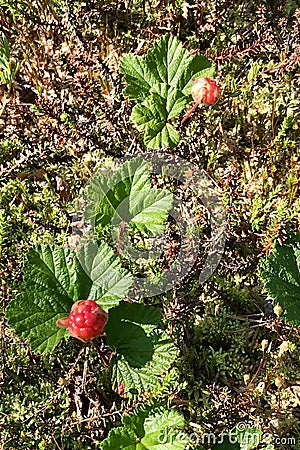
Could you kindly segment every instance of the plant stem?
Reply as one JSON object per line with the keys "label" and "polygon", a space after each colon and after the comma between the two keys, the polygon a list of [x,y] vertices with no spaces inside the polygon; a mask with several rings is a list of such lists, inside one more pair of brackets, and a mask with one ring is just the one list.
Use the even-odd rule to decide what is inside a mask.
{"label": "plant stem", "polygon": [[118,255],[120,251],[121,246],[124,232],[125,228],[125,223],[127,223],[123,220],[121,223],[120,228],[120,234],[117,248],[116,253],[116,255]]}
{"label": "plant stem", "polygon": [[197,104],[196,102],[189,112],[185,115],[180,124],[181,125],[191,116],[198,106],[198,102]]}

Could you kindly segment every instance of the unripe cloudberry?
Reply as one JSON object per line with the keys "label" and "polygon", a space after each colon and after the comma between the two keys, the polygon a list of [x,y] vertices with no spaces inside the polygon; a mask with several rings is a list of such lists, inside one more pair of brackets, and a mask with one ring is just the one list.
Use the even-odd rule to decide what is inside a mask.
{"label": "unripe cloudberry", "polygon": [[214,80],[206,77],[201,77],[193,81],[194,83],[191,89],[191,94],[195,102],[195,103],[191,109],[184,117],[181,122],[181,125],[189,118],[196,109],[199,104],[203,104],[209,106],[215,104],[219,98],[221,94],[221,90]]}
{"label": "unripe cloudberry", "polygon": [[220,98],[221,90],[214,80],[204,77],[200,77],[194,81],[194,83],[191,89],[191,94],[193,98],[197,104],[213,105]]}
{"label": "unripe cloudberry", "polygon": [[79,300],[73,304],[69,316],[57,320],[56,325],[61,328],[68,328],[71,336],[79,339],[85,342],[92,340],[102,334],[105,326],[108,320],[108,314],[93,300]]}

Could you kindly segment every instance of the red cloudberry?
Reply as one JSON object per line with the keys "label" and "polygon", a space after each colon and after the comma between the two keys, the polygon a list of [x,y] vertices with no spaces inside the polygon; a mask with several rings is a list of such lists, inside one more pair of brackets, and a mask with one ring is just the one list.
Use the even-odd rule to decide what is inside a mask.
{"label": "red cloudberry", "polygon": [[108,320],[108,314],[93,300],[81,300],[74,303],[72,306],[69,316],[57,320],[56,325],[61,328],[68,328],[71,336],[79,339],[85,342],[92,340],[102,334],[105,326]]}

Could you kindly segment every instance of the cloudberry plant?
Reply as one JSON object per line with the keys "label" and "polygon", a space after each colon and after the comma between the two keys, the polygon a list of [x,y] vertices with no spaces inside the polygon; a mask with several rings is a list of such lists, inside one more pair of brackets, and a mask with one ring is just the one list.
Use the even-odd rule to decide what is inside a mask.
{"label": "cloudberry plant", "polygon": [[190,110],[181,121],[181,125],[190,117],[200,103],[209,106],[211,106],[217,102],[221,94],[221,90],[214,80],[206,77],[200,77],[194,81],[194,83],[191,89],[191,94],[195,102],[194,106]]}
{"label": "cloudberry plant", "polygon": [[81,300],[74,303],[71,309],[69,316],[57,320],[56,325],[61,328],[68,328],[71,336],[86,342],[91,340],[103,333],[106,324],[108,320],[108,314],[93,300]]}

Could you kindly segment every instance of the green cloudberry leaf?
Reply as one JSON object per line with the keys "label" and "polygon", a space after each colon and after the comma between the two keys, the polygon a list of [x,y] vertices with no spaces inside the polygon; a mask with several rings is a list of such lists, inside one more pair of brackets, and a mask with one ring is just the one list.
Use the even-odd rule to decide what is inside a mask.
{"label": "green cloudberry leaf", "polygon": [[268,294],[274,299],[276,303],[279,302],[283,309],[283,318],[291,325],[300,326],[300,233],[295,233],[282,245],[276,245],[271,255],[261,260],[259,267],[260,275],[264,283]]}
{"label": "green cloudberry leaf", "polygon": [[188,96],[191,101],[191,96],[190,91],[195,79],[203,77],[213,78],[215,73],[215,67],[211,64],[207,58],[202,55],[196,54],[191,60],[187,70],[188,74],[192,74],[189,80],[182,90],[185,96]]}
{"label": "green cloudberry leaf", "polygon": [[121,59],[120,66],[120,71],[124,74],[125,79],[128,84],[124,91],[124,95],[131,99],[143,100],[149,95],[150,91],[160,93],[159,84],[164,83],[170,86],[175,86],[181,89],[185,86],[186,77],[185,73],[192,59],[187,50],[186,51],[176,37],[167,34],[155,42],[153,46],[146,55],[141,57],[130,54],[126,55]]}
{"label": "green cloudberry leaf", "polygon": [[99,247],[95,242],[91,241],[80,248],[77,254],[78,259],[85,272],[89,274],[89,277],[92,282],[89,293],[87,298],[93,299],[98,302],[105,311],[118,304],[120,300],[124,298],[133,282],[132,277],[129,272],[122,268],[119,260],[111,248],[106,243],[102,243]]}
{"label": "green cloudberry leaf", "polygon": [[182,429],[184,426],[184,420],[183,416],[173,409],[167,409],[160,407],[150,412],[144,423],[145,436],[141,439],[141,443],[148,449],[162,450],[167,449],[183,449],[189,441],[188,437],[181,431],[176,428]]}
{"label": "green cloudberry leaf", "polygon": [[[128,351],[122,353],[116,353],[111,360],[112,382],[124,385],[124,392],[126,396],[131,396],[152,391],[158,387],[159,383],[159,377],[168,371],[171,365],[174,361],[176,357],[176,348],[167,334],[160,330],[155,330],[150,332],[146,332],[146,336],[150,341],[152,347],[152,351],[147,353],[147,357],[142,356],[137,362],[129,357],[129,349],[134,350],[134,342],[130,341],[131,347],[128,344]],[[151,360],[149,358],[152,352]]]}
{"label": "green cloudberry leaf", "polygon": [[79,300],[78,295],[78,277],[81,272],[79,264],[72,250],[51,246],[39,246],[29,250],[24,268],[24,279],[26,286],[26,291],[10,302],[6,311],[9,325],[13,328],[21,338],[29,339],[33,350],[42,353],[52,350],[58,343],[65,334],[64,330],[59,329],[55,324],[56,320],[61,317],[68,315],[73,302]]}
{"label": "green cloudberry leaf", "polygon": [[[144,131],[144,140],[147,147],[155,149],[156,148],[174,147],[179,143],[180,135],[173,125],[168,122],[171,119],[179,115],[184,108],[186,104],[184,96],[178,92],[173,95],[169,95],[165,97],[155,93],[146,98],[142,103],[136,105],[133,109],[131,118],[136,124],[139,131]],[[173,87],[169,92],[174,93]]]}
{"label": "green cloudberry leaf", "polygon": [[139,450],[143,449],[156,450],[176,449],[180,450],[185,448],[188,441],[187,435],[181,431],[184,426],[184,418],[179,412],[172,409],[168,409],[164,406],[148,407],[141,406],[132,415],[124,415],[122,419],[124,426],[112,429],[108,436],[102,443],[102,450],[129,449]]}
{"label": "green cloudberry leaf", "polygon": [[38,353],[46,353],[52,351],[55,347],[65,335],[65,330],[56,327],[55,323],[57,319],[64,316],[68,316],[73,301],[68,297],[58,296],[56,300],[64,302],[54,304],[52,296],[41,296],[32,292],[26,291],[12,300],[7,309],[6,314],[8,319],[8,323],[16,332],[21,338],[30,340],[32,350]]}
{"label": "green cloudberry leaf", "polygon": [[199,55],[191,56],[176,37],[166,34],[154,43],[153,47],[142,57],[130,54],[123,57],[120,63],[120,70],[124,75],[127,85],[123,92],[125,96],[137,102],[132,112],[131,118],[139,130],[144,133],[144,142],[147,147],[154,148],[176,147],[180,139],[180,135],[171,122],[178,117],[185,107],[191,100],[190,89],[193,82],[192,78],[202,76],[213,77],[214,69],[210,62],[203,56]]}
{"label": "green cloudberry leaf", "polygon": [[128,85],[123,92],[125,96],[131,99],[137,99],[142,101],[148,96],[152,86],[155,84],[155,79],[153,74],[148,69],[143,57],[138,57],[132,54],[128,54],[123,57],[120,62],[120,71],[125,74],[125,78],[128,84]]}
{"label": "green cloudberry leaf", "polygon": [[173,196],[171,192],[161,189],[155,189],[151,186],[150,177],[151,173],[147,162],[141,158],[134,158],[123,164],[120,169],[113,173],[109,176],[100,174],[93,178],[86,190],[86,196],[89,202],[85,212],[85,218],[98,226],[103,227],[110,224],[118,228],[123,221],[130,227],[153,235],[163,233],[168,213],[172,206]]}
{"label": "green cloudberry leaf", "polygon": [[160,319],[160,313],[154,307],[146,306],[142,304],[125,302],[121,302],[117,307],[110,309],[109,321],[106,326],[106,332],[109,347],[121,356],[122,354],[131,367],[141,367],[151,360],[154,352],[153,340],[146,334],[158,326]]}
{"label": "green cloudberry leaf", "polygon": [[74,251],[53,245],[45,245],[37,246],[29,250],[24,267],[24,273],[25,291],[12,300],[7,307],[6,314],[9,324],[21,338],[29,339],[33,352],[44,353],[52,351],[62,338],[68,335],[66,331],[55,326],[57,319],[68,316],[73,302],[83,299],[93,299],[98,302],[103,309],[107,309],[118,304],[119,300],[125,296],[131,283],[131,278],[122,268],[118,260],[106,244],[102,244],[99,248],[95,248],[94,244],[90,243],[81,249],[80,258],[82,265]]}
{"label": "green cloudberry leaf", "polygon": [[101,450],[114,450],[118,449],[135,450],[138,448],[144,448],[142,447],[137,447],[136,439],[137,439],[136,435],[133,430],[129,429],[126,427],[119,427],[111,429],[108,436],[101,444]]}

